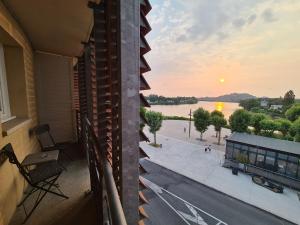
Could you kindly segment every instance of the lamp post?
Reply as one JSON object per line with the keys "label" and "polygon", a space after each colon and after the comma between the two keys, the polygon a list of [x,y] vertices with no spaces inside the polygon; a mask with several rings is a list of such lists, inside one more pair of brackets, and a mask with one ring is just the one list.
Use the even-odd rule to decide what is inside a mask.
{"label": "lamp post", "polygon": [[187,115],[191,116],[189,118],[189,137],[190,139],[191,127],[191,120],[192,112],[190,108],[190,113]]}

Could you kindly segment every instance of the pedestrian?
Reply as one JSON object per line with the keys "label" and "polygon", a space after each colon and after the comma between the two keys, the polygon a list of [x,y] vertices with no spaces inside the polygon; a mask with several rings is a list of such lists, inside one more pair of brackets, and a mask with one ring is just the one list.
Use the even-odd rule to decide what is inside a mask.
{"label": "pedestrian", "polygon": [[209,152],[211,152],[211,146],[210,144],[208,148]]}
{"label": "pedestrian", "polygon": [[186,133],[186,128],[184,126],[184,133]]}

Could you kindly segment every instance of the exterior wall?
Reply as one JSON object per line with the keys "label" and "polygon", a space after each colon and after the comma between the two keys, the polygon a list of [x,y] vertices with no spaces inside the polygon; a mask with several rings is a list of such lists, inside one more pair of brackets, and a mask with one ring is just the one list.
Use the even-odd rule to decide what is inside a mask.
{"label": "exterior wall", "polygon": [[42,53],[35,53],[35,70],[38,110],[38,118],[40,124],[47,123],[50,125],[52,135],[57,142],[75,141],[75,137],[74,120],[72,108],[72,77],[73,71],[72,62],[72,58],[52,54]]}
{"label": "exterior wall", "polygon": [[[26,122],[21,125],[11,133],[6,136],[1,136],[3,124],[0,125],[0,147],[2,147],[8,143],[12,143],[16,154],[19,160],[22,161],[25,156],[30,153],[39,149],[38,144],[35,138],[29,136],[28,130],[37,123],[37,116],[35,92],[35,85],[33,73],[33,52],[30,44],[22,30],[17,23],[12,17],[4,6],[2,2],[0,2],[0,27],[14,39],[19,46],[18,46],[22,51],[23,61],[18,58],[18,62],[15,66],[23,65],[24,70],[22,73],[24,78],[22,82],[24,87],[19,87],[15,84],[9,81],[11,77],[7,73],[9,90],[11,86],[20,93],[19,94],[23,96],[26,101],[23,106],[27,108],[22,112],[22,109],[20,112],[22,116],[27,118]],[[15,165],[11,165],[7,159],[4,163],[0,164],[0,224],[4,225],[8,224],[16,208],[17,203],[20,201],[25,183]],[[17,101],[14,96],[10,96],[13,101]],[[5,66],[10,67],[10,64]],[[12,51],[11,54],[16,53]]]}

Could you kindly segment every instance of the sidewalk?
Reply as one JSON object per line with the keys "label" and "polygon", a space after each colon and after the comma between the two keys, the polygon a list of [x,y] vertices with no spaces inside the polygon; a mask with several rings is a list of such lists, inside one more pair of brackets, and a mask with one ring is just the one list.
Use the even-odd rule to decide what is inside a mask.
{"label": "sidewalk", "polygon": [[[183,175],[213,188],[243,201],[259,208],[263,209],[297,224],[300,224],[300,203],[296,192],[285,187],[283,194],[279,194],[257,185],[252,182],[251,176],[241,173],[237,176],[231,174],[231,170],[221,166],[223,159],[224,152],[212,149],[212,151],[205,153],[204,146],[198,145],[162,135],[157,135],[157,143],[162,144],[162,148],[155,148],[144,142],[140,145],[148,154],[150,156],[150,160],[173,171]],[[147,134],[152,141],[153,134]],[[147,133],[146,128],[144,133]]]}

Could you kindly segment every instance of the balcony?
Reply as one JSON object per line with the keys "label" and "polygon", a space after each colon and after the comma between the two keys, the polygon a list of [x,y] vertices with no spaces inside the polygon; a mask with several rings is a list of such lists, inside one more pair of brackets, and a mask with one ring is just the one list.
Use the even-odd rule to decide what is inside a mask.
{"label": "balcony", "polygon": [[[60,188],[70,199],[63,199],[48,193],[29,219],[26,224],[39,225],[59,224],[64,225],[79,224],[96,225],[96,212],[95,203],[90,190],[90,184],[88,166],[84,155],[78,144],[72,144],[67,151],[72,157],[73,161],[64,160],[63,165],[68,169],[62,173],[62,175],[58,181]],[[12,218],[10,225],[17,225],[21,224],[25,218],[25,213],[23,207],[19,206]],[[25,203],[27,210],[33,205],[38,193],[34,193]]]}
{"label": "balcony", "polygon": [[[62,192],[70,198],[68,199],[63,199],[50,193],[47,194],[40,204],[25,223],[33,225],[63,224],[61,225],[85,224],[89,225],[106,224],[127,225],[126,221],[112,173],[112,169],[104,154],[100,152],[100,144],[88,119],[82,121],[83,126],[78,127],[81,134],[79,143],[73,144],[69,144],[66,153],[70,156],[72,160],[62,160],[61,164],[66,168],[62,175],[58,181],[59,187]],[[17,225],[23,223],[28,211],[28,207],[32,208],[39,194],[37,191],[27,200],[24,205],[19,206],[10,224],[11,225]]]}

